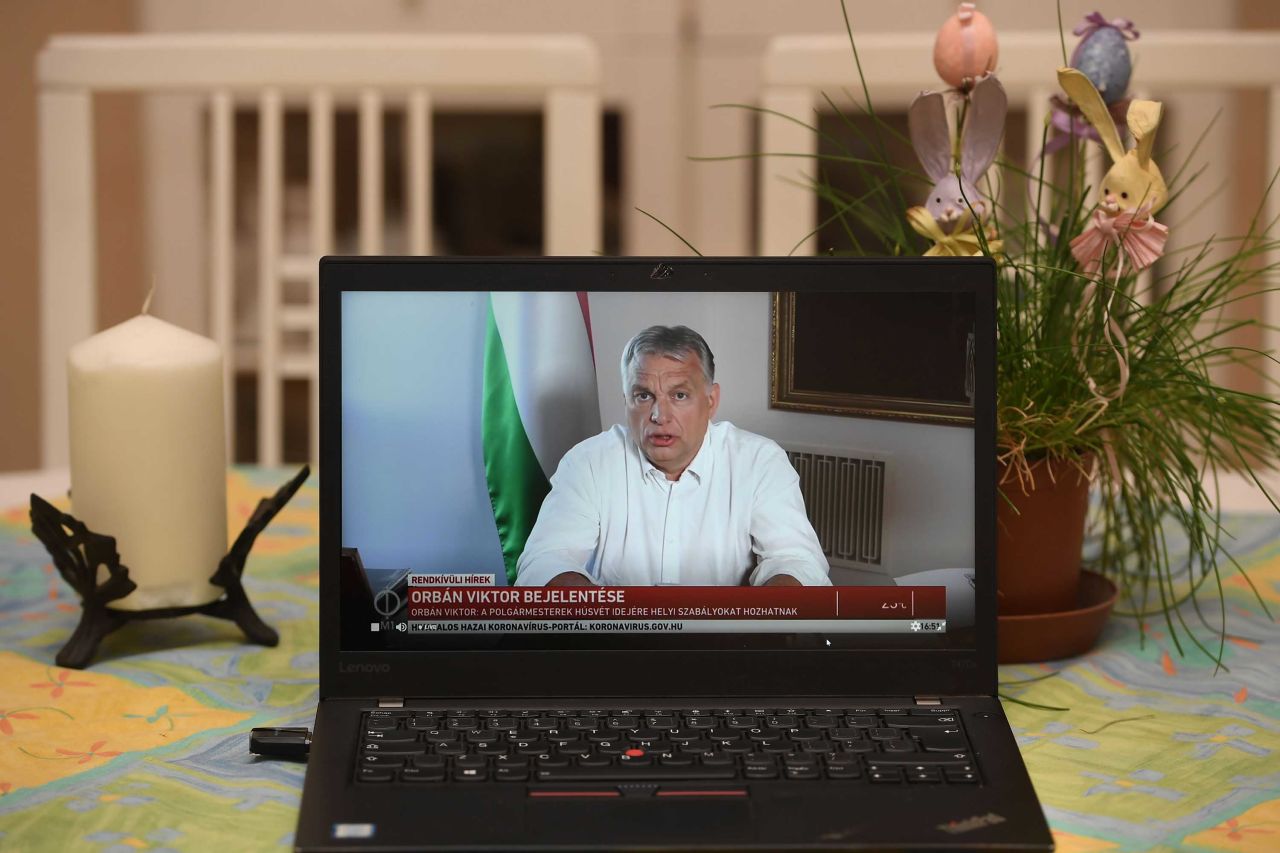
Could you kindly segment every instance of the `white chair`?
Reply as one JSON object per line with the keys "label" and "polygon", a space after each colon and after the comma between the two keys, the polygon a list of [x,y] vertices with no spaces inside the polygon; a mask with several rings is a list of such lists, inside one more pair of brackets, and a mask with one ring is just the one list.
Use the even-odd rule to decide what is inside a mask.
{"label": "white chair", "polygon": [[[381,254],[383,244],[382,111],[393,104],[406,110],[406,181],[408,248],[413,255],[432,253],[430,124],[433,106],[442,100],[541,106],[544,114],[544,254],[588,254],[601,248],[601,119],[599,57],[586,38],[570,36],[430,36],[394,35],[150,35],[54,37],[39,56],[42,463],[47,470],[67,465],[66,356],[69,347],[95,332],[95,258],[92,100],[95,92],[198,93],[209,99],[208,287],[212,336],[224,347],[228,418],[233,418],[232,371],[239,358],[233,320],[233,114],[237,105],[255,106],[259,113],[257,333],[251,361],[258,378],[258,464],[281,464],[283,379],[304,378],[311,384],[310,443],[314,457],[318,421],[316,288],[318,258],[333,251],[333,118],[335,107],[354,103],[359,113],[359,253]],[[309,111],[310,208],[309,251],[288,255],[282,244],[283,110],[296,102]],[[285,282],[310,283],[310,299],[307,305],[284,305],[281,294]],[[310,343],[301,349],[285,346],[285,334],[305,332]]]}
{"label": "white chair", "polygon": [[[1280,32],[1181,31],[1143,34],[1132,50],[1139,56],[1135,78],[1145,95],[1165,100],[1176,110],[1179,96],[1201,92],[1258,89],[1267,91],[1266,176],[1280,171],[1280,61]],[[817,151],[817,135],[783,115],[813,125],[824,91],[839,103],[847,90],[862,98],[848,36],[838,35],[776,37],[767,47],[762,68],[760,151],[813,156]],[[803,157],[760,157],[758,169],[759,254],[766,255],[812,255],[816,250],[817,204],[803,177],[816,175],[816,162]],[[1009,97],[1011,111],[1021,107],[1027,113],[1025,150],[1039,151],[1050,96],[1057,91],[1055,69],[1062,62],[1058,32],[1000,32],[997,73]],[[860,36],[857,41],[860,65],[877,110],[904,112],[919,90],[944,88],[930,62],[934,37],[931,33],[885,33]],[[1252,485],[1237,478],[1223,485],[1223,508],[1267,511],[1271,506]],[[1280,282],[1272,280],[1265,298],[1267,330],[1263,349],[1280,355]],[[1280,215],[1280,185],[1267,196],[1264,221],[1275,222]],[[1088,164],[1095,185],[1105,167],[1100,156]],[[1280,364],[1267,364],[1272,389],[1280,382]],[[1272,493],[1280,483],[1280,472],[1273,472]],[[1274,255],[1261,263],[1280,263]]]}
{"label": "white chair", "polygon": [[[1143,91],[1176,105],[1179,96],[1198,92],[1262,88],[1269,93],[1266,175],[1280,170],[1280,64],[1273,59],[1280,53],[1280,32],[1145,32],[1133,50],[1140,54],[1139,73]],[[771,41],[764,56],[760,104],[764,109],[811,123],[823,92],[836,96],[852,87],[860,97],[848,37],[844,35],[779,37]],[[764,157],[759,164],[759,253],[766,255],[786,254],[799,244],[798,254],[813,254],[817,245],[816,235],[805,238],[817,225],[814,195],[795,182],[802,173],[814,174],[812,164],[803,160]],[[1061,45],[1057,32],[1012,32],[999,35],[998,75],[1009,96],[1011,110],[1021,106],[1027,114],[1025,150],[1038,151],[1050,96],[1057,91],[1054,69],[1060,63]],[[930,63],[933,35],[926,33],[883,33],[858,38],[859,60],[876,108],[902,112],[919,90],[943,88]],[[761,151],[815,155],[816,135],[798,124],[773,115],[761,114]],[[1268,301],[1270,323],[1280,325],[1280,293],[1270,293]],[[1268,221],[1280,216],[1280,192],[1273,191],[1268,198]],[[1273,330],[1269,350],[1280,351],[1280,337]],[[1090,164],[1099,177],[1104,167],[1101,158]],[[903,57],[919,57],[921,61],[903,62]]]}

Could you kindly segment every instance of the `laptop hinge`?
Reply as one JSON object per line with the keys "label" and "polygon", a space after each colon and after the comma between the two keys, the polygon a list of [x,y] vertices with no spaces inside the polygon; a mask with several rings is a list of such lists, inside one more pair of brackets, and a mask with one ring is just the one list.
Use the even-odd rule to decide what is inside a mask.
{"label": "laptop hinge", "polygon": [[404,708],[404,698],[380,698],[378,701],[378,708]]}
{"label": "laptop hinge", "polygon": [[914,699],[916,705],[925,706],[940,706],[942,703],[939,697],[934,697],[916,696]]}

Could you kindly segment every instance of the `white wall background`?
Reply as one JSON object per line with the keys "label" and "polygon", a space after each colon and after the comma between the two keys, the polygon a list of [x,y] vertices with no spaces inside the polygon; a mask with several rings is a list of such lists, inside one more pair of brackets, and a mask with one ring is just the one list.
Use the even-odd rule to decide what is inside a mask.
{"label": "white wall background", "polygon": [[358,547],[365,567],[383,570],[411,569],[430,572],[491,572],[505,584],[502,552],[487,488],[480,431],[484,333],[489,301],[485,293],[415,293],[363,292],[344,294],[342,307],[343,547]]}

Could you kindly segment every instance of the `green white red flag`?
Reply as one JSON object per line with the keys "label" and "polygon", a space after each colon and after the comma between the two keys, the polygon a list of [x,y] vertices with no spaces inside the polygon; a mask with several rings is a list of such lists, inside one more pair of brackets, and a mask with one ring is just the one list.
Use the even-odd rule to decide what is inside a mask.
{"label": "green white red flag", "polygon": [[517,561],[523,549],[562,455],[577,443],[601,431],[587,294],[568,292],[492,292],[490,298],[485,341],[483,377],[482,442],[487,483],[509,583],[515,580]]}

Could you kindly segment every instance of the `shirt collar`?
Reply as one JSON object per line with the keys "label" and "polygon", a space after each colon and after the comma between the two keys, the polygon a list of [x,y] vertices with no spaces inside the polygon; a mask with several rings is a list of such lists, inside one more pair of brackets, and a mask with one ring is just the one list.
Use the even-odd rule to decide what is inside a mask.
{"label": "shirt collar", "polygon": [[685,472],[693,474],[698,481],[702,482],[711,472],[714,455],[711,446],[714,430],[714,423],[709,423],[701,446],[699,450]]}

